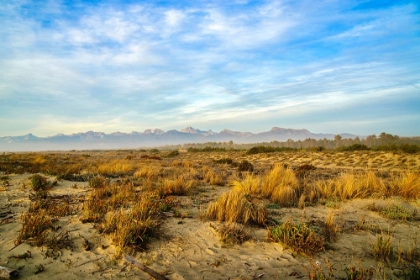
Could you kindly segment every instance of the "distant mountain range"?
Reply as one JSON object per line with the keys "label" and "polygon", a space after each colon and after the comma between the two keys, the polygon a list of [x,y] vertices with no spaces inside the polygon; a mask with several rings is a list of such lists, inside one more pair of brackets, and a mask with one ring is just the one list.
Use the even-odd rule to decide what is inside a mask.
{"label": "distant mountain range", "polygon": [[[226,142],[231,141],[242,144],[247,143],[256,143],[277,141],[298,140],[304,140],[308,138],[317,139],[334,139],[334,134],[313,133],[305,129],[290,129],[274,127],[269,131],[255,134],[250,132],[242,132],[225,129],[218,133],[211,130],[204,131],[189,126],[180,131],[174,130],[164,131],[160,129],[148,129],[143,132],[135,132],[127,133],[117,132],[109,134],[91,131],[67,135],[63,134],[58,134],[54,136],[44,137],[38,137],[30,133],[23,136],[14,136],[0,137],[0,151],[29,151],[52,150],[93,149],[113,149],[130,148],[153,147],[191,143],[220,142]],[[344,133],[340,134],[343,138],[354,138],[358,135]]]}

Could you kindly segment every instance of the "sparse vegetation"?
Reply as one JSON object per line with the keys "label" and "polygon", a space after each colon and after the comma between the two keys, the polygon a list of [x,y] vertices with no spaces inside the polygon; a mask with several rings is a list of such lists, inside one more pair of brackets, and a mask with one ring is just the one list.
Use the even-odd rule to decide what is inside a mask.
{"label": "sparse vegetation", "polygon": [[[418,154],[403,153],[398,149],[392,152],[377,151],[369,145],[345,145],[342,138],[340,150],[332,151],[327,148],[273,150],[257,147],[251,152],[227,148],[201,147],[187,151],[187,147],[162,150],[114,151],[73,151],[69,152],[13,154],[0,156],[1,193],[8,199],[1,207],[11,207],[21,216],[0,208],[0,230],[16,221],[21,223],[14,238],[16,246],[23,243],[44,248],[41,255],[54,260],[59,258],[64,250],[82,246],[96,252],[111,251],[116,263],[124,253],[137,251],[148,252],[151,242],[166,242],[174,256],[183,255],[184,246],[193,235],[186,234],[183,230],[192,224],[202,238],[218,236],[223,244],[213,248],[197,245],[195,249],[204,254],[214,251],[229,256],[234,253],[229,245],[237,244],[234,248],[254,247],[254,243],[271,250],[277,244],[264,243],[264,229],[268,227],[268,239],[291,248],[296,252],[325,259],[324,250],[328,253],[329,262],[314,261],[297,271],[301,277],[305,271],[310,279],[369,279],[375,275],[382,278],[391,275],[402,279],[416,276],[420,249],[417,242],[420,236],[415,231],[419,222],[420,179]],[[355,266],[333,258],[347,252],[355,257],[366,259]],[[376,235],[374,239],[342,247],[349,239],[370,234]],[[89,228],[96,239],[81,238],[76,231],[80,228]],[[224,266],[231,260],[224,257],[207,265]],[[16,189],[22,197],[16,200],[10,192]],[[35,175],[21,175],[23,179],[16,180],[17,174],[29,172]],[[158,260],[151,252],[149,261],[145,256],[145,262]],[[208,223],[217,231],[209,230]],[[77,195],[68,195],[69,190]]]}

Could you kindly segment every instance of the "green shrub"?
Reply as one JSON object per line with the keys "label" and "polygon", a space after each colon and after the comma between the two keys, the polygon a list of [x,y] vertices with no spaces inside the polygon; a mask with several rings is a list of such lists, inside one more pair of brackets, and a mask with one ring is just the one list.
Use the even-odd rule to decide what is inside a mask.
{"label": "green shrub", "polygon": [[179,154],[178,150],[174,150],[170,152],[166,157],[168,158],[172,158],[178,156]]}
{"label": "green shrub", "polygon": [[238,171],[242,172],[243,171],[247,171],[252,172],[253,170],[253,165],[248,161],[247,160],[243,160],[240,164],[239,162],[238,169]]}
{"label": "green shrub", "polygon": [[320,251],[324,250],[324,238],[318,235],[304,223],[294,224],[290,219],[282,224],[269,230],[268,234],[270,239],[276,242],[280,242],[289,246],[297,252],[302,252],[308,254],[313,254]]}
{"label": "green shrub", "polygon": [[38,174],[34,174],[31,179],[32,189],[37,192],[40,191],[48,191],[52,186],[48,181],[46,177],[43,176]]}

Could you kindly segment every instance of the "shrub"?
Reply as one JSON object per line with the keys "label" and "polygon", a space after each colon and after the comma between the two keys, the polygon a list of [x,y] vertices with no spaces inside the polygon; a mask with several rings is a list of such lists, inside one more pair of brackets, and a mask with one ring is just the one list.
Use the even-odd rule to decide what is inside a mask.
{"label": "shrub", "polygon": [[354,145],[339,148],[340,151],[361,151],[370,150],[370,148],[363,144],[352,144]]}
{"label": "shrub", "polygon": [[37,192],[40,191],[48,191],[52,186],[48,181],[46,177],[43,176],[38,174],[34,174],[31,179],[32,189]]}
{"label": "shrub", "polygon": [[257,147],[253,147],[247,151],[247,155],[257,154],[262,153],[266,153],[281,152],[292,151],[296,151],[297,149],[285,147],[279,147],[261,146],[255,146]]}
{"label": "shrub", "polygon": [[239,163],[238,167],[238,171],[241,172],[245,171],[252,172],[253,170],[253,166],[249,161],[245,160],[244,160],[240,163]]}
{"label": "shrub", "polygon": [[304,223],[295,224],[290,220],[288,220],[282,224],[273,228],[269,229],[268,234],[268,238],[276,242],[280,242],[289,246],[297,252],[302,252],[308,254],[313,254],[318,252],[324,250],[324,239],[318,235]]}
{"label": "shrub", "polygon": [[172,151],[165,156],[168,158],[172,158],[178,156],[179,154],[178,150],[174,150]]}
{"label": "shrub", "polygon": [[232,164],[235,162],[230,158],[221,158],[223,159],[215,160],[216,163],[221,164]]}

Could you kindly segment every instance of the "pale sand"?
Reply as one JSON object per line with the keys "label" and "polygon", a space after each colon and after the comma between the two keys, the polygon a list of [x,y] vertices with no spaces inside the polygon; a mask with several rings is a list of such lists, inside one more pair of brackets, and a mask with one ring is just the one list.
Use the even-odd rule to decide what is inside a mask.
{"label": "pale sand", "polygon": [[[280,244],[267,242],[267,230],[250,226],[253,239],[241,245],[226,245],[220,242],[216,230],[221,224],[217,222],[202,221],[198,217],[200,212],[206,208],[207,203],[230,189],[226,187],[206,187],[206,191],[193,197],[177,197],[181,211],[186,211],[190,218],[183,218],[168,217],[160,229],[161,237],[152,241],[145,252],[131,252],[132,256],[145,265],[171,279],[307,279],[307,273],[302,265],[309,265],[308,257],[296,253]],[[115,250],[110,237],[98,234],[91,223],[82,224],[79,219],[80,214],[60,218],[53,226],[61,226],[60,231],[69,230],[74,245],[72,250],[63,249],[57,258],[45,257],[46,248],[33,247],[24,243],[11,250],[21,226],[18,216],[29,208],[30,174],[10,175],[10,185],[0,192],[0,212],[10,211],[8,223],[0,224],[0,265],[19,269],[20,279],[113,279],[117,278],[130,279],[152,279],[150,276],[122,259],[114,260]],[[349,201],[340,205],[338,209],[328,208],[324,206],[310,207],[301,210],[296,208],[285,208],[277,210],[269,210],[270,216],[280,221],[284,221],[289,217],[296,221],[304,220],[315,225],[322,223],[329,212],[336,212],[336,220],[343,230],[336,243],[334,241],[327,250],[312,257],[314,261],[319,261],[325,268],[325,258],[329,259],[336,271],[335,276],[345,277],[344,268],[351,264],[357,267],[359,258],[363,260],[362,266],[378,268],[377,276],[381,274],[378,264],[372,257],[369,243],[374,242],[377,227],[386,232],[392,232],[394,246],[397,250],[398,243],[407,248],[416,240],[420,244],[420,221],[405,222],[389,220],[365,208],[374,200],[367,199]],[[83,199],[90,191],[86,183],[77,183],[77,188],[73,188],[74,182],[60,181],[51,191],[51,195],[66,194]],[[355,230],[363,215],[367,224],[372,223],[372,230]],[[397,275],[401,275],[401,271],[386,268],[386,279],[397,279]],[[32,258],[24,260],[8,258],[27,252],[31,252]],[[402,202],[408,209],[420,211],[419,204]],[[89,252],[83,248],[84,238],[92,244],[92,248]],[[45,265],[45,271],[35,275],[36,265]],[[387,201],[378,201],[375,203],[387,203]]]}

